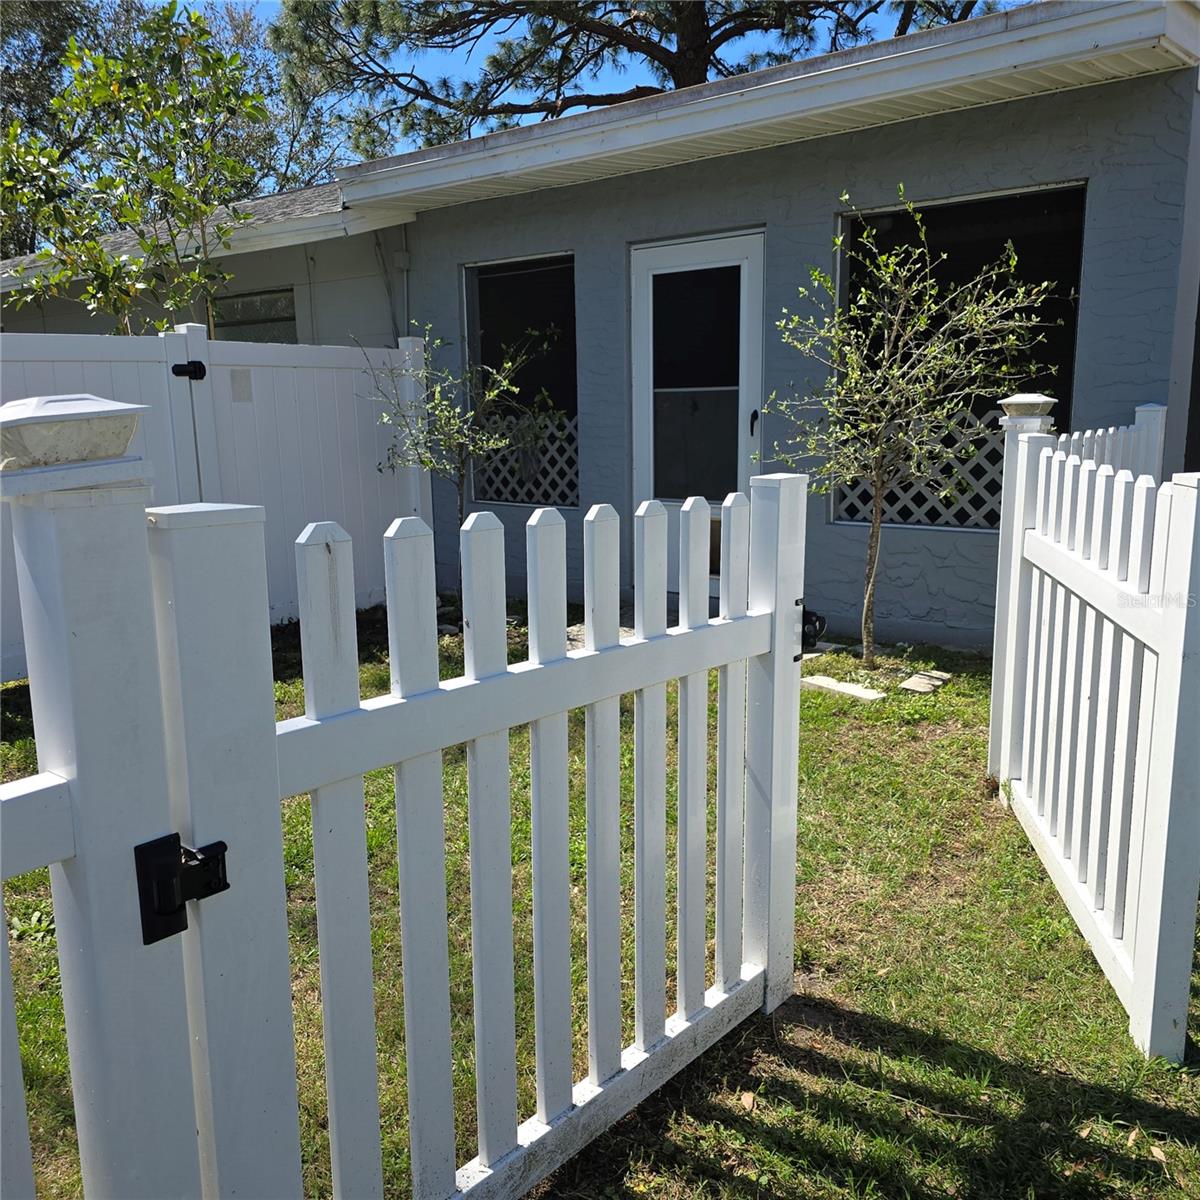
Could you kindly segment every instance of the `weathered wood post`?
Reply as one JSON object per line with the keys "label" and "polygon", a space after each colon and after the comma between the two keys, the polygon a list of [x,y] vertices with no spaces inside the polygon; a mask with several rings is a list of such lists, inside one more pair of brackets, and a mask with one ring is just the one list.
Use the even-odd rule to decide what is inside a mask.
{"label": "weathered wood post", "polygon": [[12,511],[17,574],[40,771],[57,773],[70,784],[77,854],[50,868],[74,1101],[84,1186],[88,1195],[155,1198],[199,1196],[201,1189],[182,946],[178,936],[144,945],[134,847],[175,831],[171,819],[145,507],[150,500],[148,463],[124,455],[142,409],[89,396],[65,396],[30,400],[17,422],[5,412],[3,489]]}
{"label": "weathered wood post", "polygon": [[1040,446],[1028,456],[1028,471],[1022,477],[1018,461],[1021,435],[1046,435],[1052,426],[1051,410],[1055,402],[1052,398],[1037,394],[1014,395],[1001,403],[1006,415],[999,421],[1005,432],[1003,466],[1001,515],[998,552],[988,758],[988,772],[999,779],[1008,772],[1008,764],[1001,761],[1001,732],[1012,711],[1012,689],[1023,684],[1023,678],[1009,674],[1009,655],[1023,641],[1013,623],[1021,624],[1027,617],[1029,605],[1028,582],[1020,570],[1024,530],[1033,524],[1033,503],[1026,503],[1025,486],[1036,487],[1036,470]]}

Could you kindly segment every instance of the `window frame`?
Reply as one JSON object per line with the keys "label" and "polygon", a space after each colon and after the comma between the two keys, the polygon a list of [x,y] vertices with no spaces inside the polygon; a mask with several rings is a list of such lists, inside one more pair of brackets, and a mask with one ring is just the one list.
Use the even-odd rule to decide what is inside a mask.
{"label": "window frame", "polygon": [[[223,329],[235,329],[240,327],[284,324],[291,323],[295,334],[293,342],[280,344],[303,344],[300,339],[299,320],[296,299],[296,287],[292,285],[274,288],[260,288],[244,291],[228,293],[213,297],[211,301],[214,333]],[[276,296],[285,294],[290,295],[292,303],[292,314],[290,318],[272,318],[248,320],[219,321],[216,307],[223,302],[241,300],[253,297]],[[238,340],[236,339],[222,339],[218,336],[215,340]]]}
{"label": "window frame", "polygon": [[[934,209],[979,201],[1030,196],[1043,192],[1078,191],[1082,193],[1082,242],[1080,250],[1080,286],[1082,282],[1086,251],[1089,179],[1084,177],[1049,182],[918,199],[906,194],[905,199],[923,214]],[[897,199],[886,203],[855,209],[840,207],[834,212],[833,231],[840,247],[851,231],[851,223],[860,218],[894,213],[903,205]],[[885,521],[881,524],[889,529],[910,531],[967,534],[975,536],[997,537],[1000,523],[991,528],[945,524]],[[834,249],[832,276],[839,308],[847,302],[849,294],[849,277],[844,249]],[[840,486],[830,488],[825,498],[826,524],[862,530],[870,528],[868,522],[837,516]],[[1078,368],[1079,342],[1079,325],[1077,320],[1073,349],[1073,377]]]}
{"label": "window frame", "polygon": [[[556,260],[570,259],[573,270],[577,262],[574,248],[567,248],[481,259],[466,260],[460,263],[459,278],[460,327],[463,333],[460,357],[461,370],[465,374],[480,357],[480,330],[478,304],[477,272],[481,269],[519,263],[550,263]],[[526,501],[482,499],[476,495],[477,472],[473,461],[469,477],[468,505],[532,510],[541,507],[552,507],[576,512],[583,506],[582,491],[579,485],[580,467],[580,438],[576,435],[576,503],[550,505]],[[573,297],[575,304],[576,369],[575,378],[577,404],[575,420],[578,427],[579,415],[578,405],[580,372],[577,329],[577,289],[573,284]]]}

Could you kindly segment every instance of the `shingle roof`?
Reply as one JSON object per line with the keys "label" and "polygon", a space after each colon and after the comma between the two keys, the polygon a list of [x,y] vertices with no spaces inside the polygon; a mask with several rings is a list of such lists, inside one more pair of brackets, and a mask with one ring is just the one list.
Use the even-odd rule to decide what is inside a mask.
{"label": "shingle roof", "polygon": [[[239,228],[252,228],[276,223],[337,213],[344,207],[340,184],[332,182],[237,202],[237,211],[251,214],[251,219]],[[137,252],[138,244],[134,234],[122,232],[104,239],[105,248],[116,254]],[[35,264],[40,260],[34,255],[14,257],[0,262],[0,274],[11,275],[17,266]]]}

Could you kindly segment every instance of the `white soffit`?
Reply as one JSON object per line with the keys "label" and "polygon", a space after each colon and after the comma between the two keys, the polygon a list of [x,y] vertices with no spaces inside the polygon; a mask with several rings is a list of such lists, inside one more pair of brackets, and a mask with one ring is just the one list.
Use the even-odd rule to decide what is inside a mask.
{"label": "white soffit", "polygon": [[411,212],[578,183],[882,125],[915,118],[1194,66],[1200,61],[1200,4],[1195,0],[1108,0],[1100,3],[1054,0],[930,31],[588,113],[348,168],[339,177],[346,204],[362,212],[384,202]]}

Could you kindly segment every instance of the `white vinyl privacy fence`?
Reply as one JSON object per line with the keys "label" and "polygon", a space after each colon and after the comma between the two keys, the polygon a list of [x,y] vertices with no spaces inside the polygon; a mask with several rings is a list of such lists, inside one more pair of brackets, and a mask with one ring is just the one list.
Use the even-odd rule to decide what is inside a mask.
{"label": "white vinyl privacy fence", "polygon": [[[147,405],[134,449],[151,465],[154,502],[163,505],[204,501],[248,503],[265,506],[269,604],[273,622],[293,618],[299,613],[290,547],[297,531],[315,519],[334,519],[356,538],[377,539],[396,515],[429,515],[428,479],[414,470],[380,474],[376,467],[385,458],[388,430],[378,424],[380,406],[368,362],[384,377],[419,353],[420,339],[404,339],[396,350],[208,341],[203,325],[187,325],[157,337],[0,333],[0,400],[79,392]],[[0,642],[4,680],[26,673],[8,511],[0,517]],[[382,564],[372,559],[357,566],[354,602],[361,608],[384,600]]]}
{"label": "white vinyl privacy fence", "polygon": [[1046,417],[1026,414],[1041,398],[1021,397],[1009,402],[989,755],[989,765],[1130,1017],[1131,1034],[1142,1051],[1179,1061],[1184,1053],[1200,874],[1200,475],[1186,474],[1161,483],[1161,408],[1141,409],[1135,426],[1049,437]]}
{"label": "white vinyl privacy fence", "polygon": [[[354,617],[355,569],[350,538],[336,523],[310,523],[294,546],[304,668],[305,716],[274,724],[263,508],[206,504],[147,508],[148,490],[134,486],[12,494],[40,775],[0,789],[4,877],[50,863],[79,1148],[87,1193],[127,1197],[301,1195],[297,1098],[279,806],[284,795],[311,794],[330,1147],[336,1196],[381,1196],[382,1179],[362,773],[394,767],[413,1194],[420,1198],[520,1195],[749,1014],[776,1006],[792,991],[799,672],[806,482],[802,476],[763,476],[722,506],[721,616],[709,619],[709,505],[692,499],[681,513],[680,624],[667,628],[667,516],[655,501],[636,514],[636,635],[618,640],[618,516],[604,505],[585,521],[586,649],[567,652],[564,523],[555,510],[538,510],[528,525],[529,661],[507,665],[502,526],[491,513],[474,513],[461,533],[465,676],[439,684],[432,534],[418,518],[399,519],[358,557],[381,558],[388,600],[392,694],[360,702]],[[455,1162],[441,753],[467,743],[478,1157]],[[509,728],[530,725],[537,1113],[517,1122]],[[566,712],[586,709],[587,1077],[572,1079]],[[619,697],[635,695],[635,1031],[632,1045],[621,1045],[621,905],[619,867]],[[30,1157],[7,957],[3,962],[3,1193],[16,1198],[31,1190]],[[666,683],[680,679],[676,1013],[666,1013]],[[720,676],[715,858],[707,853],[707,673]],[[706,989],[706,882],[711,865],[716,877],[714,985]]]}

